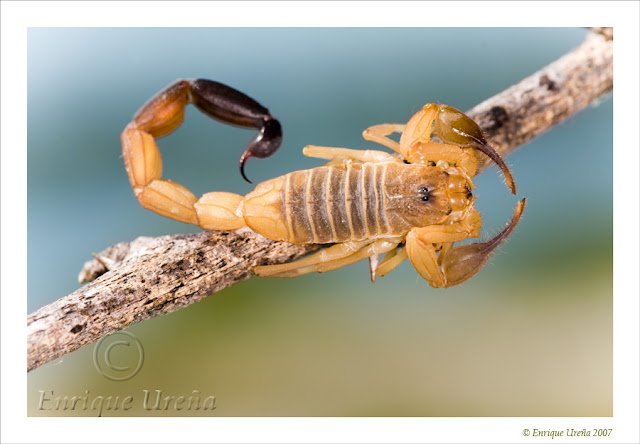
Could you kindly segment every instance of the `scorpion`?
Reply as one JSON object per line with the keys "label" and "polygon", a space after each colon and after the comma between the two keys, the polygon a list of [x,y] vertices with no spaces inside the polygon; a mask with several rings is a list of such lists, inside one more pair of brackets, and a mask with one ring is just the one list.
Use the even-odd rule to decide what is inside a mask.
{"label": "scorpion", "polygon": [[[303,155],[330,160],[323,166],[294,172],[260,183],[244,197],[230,192],[208,192],[199,199],[184,186],[161,178],[162,160],[155,139],[170,133],[182,124],[186,105],[191,103],[208,116],[224,123],[259,130],[240,158],[240,171],[245,180],[244,165],[250,157],[264,158],[273,154],[282,143],[282,127],[266,108],[238,90],[210,79],[177,80],[149,100],[135,115],[121,136],[125,167],[135,195],[143,207],[164,216],[209,230],[234,230],[246,227],[270,239],[298,244],[328,244],[322,251],[299,260],[277,265],[256,266],[253,271],[258,276],[293,277],[312,272],[326,272],[369,258],[372,282],[378,276],[384,276],[408,258],[418,272],[433,288],[455,286],[474,276],[485,264],[494,250],[512,233],[522,215],[526,199],[519,201],[511,220],[503,230],[487,242],[453,246],[456,241],[479,237],[481,218],[474,205],[472,178],[477,170],[476,150],[486,155],[499,166],[512,193],[516,194],[515,182],[503,159],[487,141],[480,127],[461,111],[447,105],[428,103],[405,124],[381,124],[370,127],[363,132],[363,138],[390,148],[395,154],[379,150],[364,150],[308,145],[303,150]],[[389,137],[392,133],[402,133],[398,142]]]}

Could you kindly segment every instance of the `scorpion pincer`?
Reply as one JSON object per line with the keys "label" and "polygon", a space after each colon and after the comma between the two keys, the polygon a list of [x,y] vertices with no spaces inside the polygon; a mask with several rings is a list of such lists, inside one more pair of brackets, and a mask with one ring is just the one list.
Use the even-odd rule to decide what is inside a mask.
{"label": "scorpion pincer", "polygon": [[[502,170],[509,188],[516,195],[515,184],[508,167],[487,141],[478,125],[465,114],[447,105],[427,104],[405,124],[381,124],[366,129],[362,137],[390,148],[395,154],[377,150],[361,150],[307,145],[303,150],[304,155],[330,160],[325,166],[290,173],[261,183],[246,196],[225,192],[208,192],[198,199],[185,187],[161,177],[161,157],[154,139],[170,133],[182,123],[186,104],[192,103],[207,115],[222,122],[260,130],[241,157],[240,168],[243,178],[245,161],[251,157],[267,158],[278,149],[282,140],[281,125],[262,105],[239,91],[217,82],[199,79],[177,81],[156,95],[139,110],[121,136],[126,170],[135,194],[143,207],[173,219],[213,230],[232,230],[247,227],[268,238],[293,243],[332,244],[316,254],[291,263],[255,267],[254,272],[260,276],[291,277],[315,271],[323,273],[370,257],[372,280],[388,273],[407,258],[432,287],[452,287],[474,276],[487,261],[491,254],[512,232],[520,219],[525,205],[525,198],[520,201],[511,220],[504,230],[487,242],[453,246],[455,242],[480,235],[481,218],[474,206],[472,178],[477,170],[476,150],[490,157]],[[394,132],[402,133],[398,143],[387,136]]]}

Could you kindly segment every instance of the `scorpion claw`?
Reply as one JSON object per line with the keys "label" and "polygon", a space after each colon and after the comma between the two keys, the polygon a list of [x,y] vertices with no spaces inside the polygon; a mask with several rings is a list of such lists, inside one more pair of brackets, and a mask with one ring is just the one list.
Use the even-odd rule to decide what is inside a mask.
{"label": "scorpion claw", "polygon": [[512,194],[516,195],[516,187],[515,182],[508,167],[502,158],[487,141],[483,139],[484,140],[475,140],[473,146],[475,148],[485,154],[493,161],[499,166],[503,173],[508,186],[512,192]]}
{"label": "scorpion claw", "polygon": [[441,265],[443,273],[446,277],[447,286],[455,286],[465,281],[473,276],[485,265],[492,253],[500,244],[504,242],[513,231],[521,218],[525,205],[527,199],[522,199],[518,204],[515,212],[510,222],[501,232],[488,242],[468,244],[456,247],[449,251],[444,257]]}
{"label": "scorpion claw", "polygon": [[470,118],[455,108],[445,105],[438,105],[438,112],[435,122],[434,128],[437,135],[443,142],[457,145],[463,147],[470,147],[480,151],[487,156],[500,167],[503,172],[508,186],[514,195],[516,194],[516,188],[514,180],[509,169],[501,157],[488,142],[479,126]]}

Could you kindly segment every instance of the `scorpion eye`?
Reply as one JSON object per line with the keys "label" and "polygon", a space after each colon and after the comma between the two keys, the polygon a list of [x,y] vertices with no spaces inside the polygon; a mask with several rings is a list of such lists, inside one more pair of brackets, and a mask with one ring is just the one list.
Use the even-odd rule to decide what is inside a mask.
{"label": "scorpion eye", "polygon": [[429,188],[426,186],[421,186],[418,191],[419,197],[422,202],[428,202],[430,199],[431,194]]}
{"label": "scorpion eye", "polygon": [[469,198],[473,196],[471,188],[470,188],[467,183],[467,185],[465,185],[465,187],[467,194],[467,198]]}

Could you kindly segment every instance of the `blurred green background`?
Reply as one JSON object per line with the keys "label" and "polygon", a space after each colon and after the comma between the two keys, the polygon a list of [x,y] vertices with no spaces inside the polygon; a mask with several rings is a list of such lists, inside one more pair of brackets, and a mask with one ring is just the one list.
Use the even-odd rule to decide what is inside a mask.
{"label": "blurred green background", "polygon": [[[512,153],[508,160],[522,196],[529,202],[517,231],[477,276],[454,289],[434,290],[407,263],[371,285],[366,262],[332,272],[291,279],[251,279],[177,312],[137,324],[128,329],[144,346],[145,360],[139,374],[124,382],[111,382],[95,370],[92,344],[28,374],[28,415],[96,415],[96,410],[39,410],[41,392],[47,396],[134,397],[131,411],[103,411],[103,415],[330,416],[612,416],[612,101],[609,97]],[[141,209],[130,188],[121,158],[119,135],[137,109],[154,94],[177,78],[210,78],[236,87],[269,108],[285,127],[283,147],[270,159],[248,161],[247,174],[255,183],[293,170],[321,165],[321,161],[301,156],[305,144],[366,148],[377,147],[361,138],[362,129],[377,123],[404,122],[426,102],[441,102],[466,111],[581,44],[588,31],[579,28],[473,29],[386,28],[138,29],[30,28],[28,40],[28,313],[78,289],[76,276],[85,260],[110,245],[138,237],[200,231]],[[218,124],[190,107],[183,127],[159,142],[164,161],[164,177],[184,184],[198,195],[208,191],[250,192],[237,170],[238,158],[254,132]],[[484,220],[483,239],[497,233],[512,215],[516,203],[495,167],[476,178],[477,206]],[[143,391],[163,390],[163,396],[216,396],[216,411],[146,411],[142,405]],[[112,358],[126,362],[123,347]]]}

